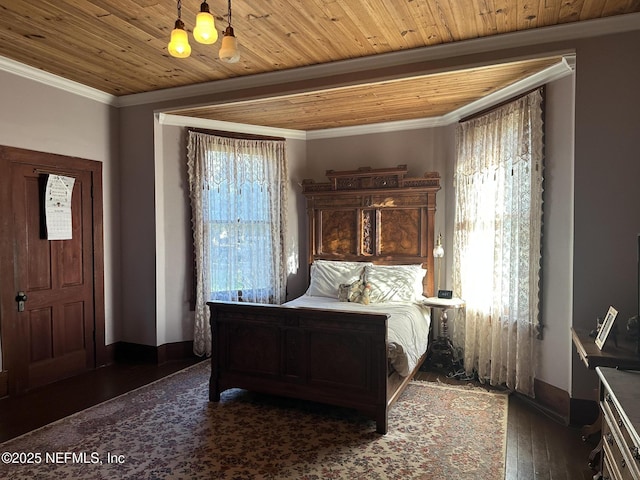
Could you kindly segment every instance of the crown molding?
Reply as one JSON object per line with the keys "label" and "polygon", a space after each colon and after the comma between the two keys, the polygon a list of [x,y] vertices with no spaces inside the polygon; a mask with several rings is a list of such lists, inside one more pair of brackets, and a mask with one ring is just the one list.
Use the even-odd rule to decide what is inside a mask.
{"label": "crown molding", "polygon": [[118,97],[79,83],[61,77],[27,65],[0,55],[0,71],[11,73],[21,77],[25,78],[86,98],[110,105],[117,106],[118,102]]}
{"label": "crown molding", "polygon": [[442,116],[437,117],[432,117],[391,122],[386,122],[364,125],[360,125],[345,127],[339,127],[324,129],[307,131],[307,139],[310,140],[332,138],[372,134],[385,133],[417,129],[440,127],[448,125],[447,120]]}
{"label": "crown molding", "polygon": [[307,132],[300,130],[278,128],[214,120],[183,116],[157,112],[156,115],[160,124],[165,125],[227,131],[256,135],[261,135],[303,140],[307,140]]}
{"label": "crown molding", "polygon": [[463,118],[474,114],[515,97],[545,84],[562,78],[573,73],[575,66],[576,55],[564,55],[562,61],[515,83],[460,108],[441,117],[446,124],[456,123]]}

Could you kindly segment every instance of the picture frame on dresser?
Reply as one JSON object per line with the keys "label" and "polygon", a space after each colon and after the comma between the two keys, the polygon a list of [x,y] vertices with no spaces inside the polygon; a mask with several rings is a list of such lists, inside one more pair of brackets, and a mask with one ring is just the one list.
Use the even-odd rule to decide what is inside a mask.
{"label": "picture frame on dresser", "polygon": [[602,351],[613,325],[618,312],[613,306],[610,306],[605,317],[596,337],[595,342],[596,346]]}

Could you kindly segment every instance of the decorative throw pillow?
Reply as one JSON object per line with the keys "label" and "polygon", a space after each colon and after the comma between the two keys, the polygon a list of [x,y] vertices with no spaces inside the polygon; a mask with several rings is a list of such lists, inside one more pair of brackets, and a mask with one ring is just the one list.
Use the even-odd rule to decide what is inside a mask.
{"label": "decorative throw pillow", "polygon": [[339,285],[338,290],[338,300],[342,302],[358,302],[362,296],[364,285],[362,280],[359,279],[354,282],[347,284],[344,283]]}
{"label": "decorative throw pillow", "polygon": [[361,303],[365,305],[369,305],[370,303],[371,285],[369,282],[365,282],[363,286],[362,296],[360,298],[359,303]]}
{"label": "decorative throw pillow", "polygon": [[371,284],[360,279],[350,284],[343,284],[339,285],[339,292],[338,299],[342,302],[348,302],[359,303],[367,305],[370,303]]}

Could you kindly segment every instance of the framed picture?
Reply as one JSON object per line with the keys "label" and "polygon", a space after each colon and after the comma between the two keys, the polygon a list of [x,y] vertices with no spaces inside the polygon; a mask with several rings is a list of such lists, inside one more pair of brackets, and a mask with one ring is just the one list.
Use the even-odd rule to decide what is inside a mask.
{"label": "framed picture", "polygon": [[600,350],[602,350],[617,315],[618,311],[614,308],[610,306],[595,340],[595,343]]}

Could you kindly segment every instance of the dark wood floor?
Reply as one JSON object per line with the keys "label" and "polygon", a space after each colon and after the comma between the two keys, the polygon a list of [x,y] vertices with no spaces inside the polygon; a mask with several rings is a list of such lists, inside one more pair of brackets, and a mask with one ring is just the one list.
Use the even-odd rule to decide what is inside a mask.
{"label": "dark wood floor", "polygon": [[38,389],[18,397],[0,399],[0,443],[79,411],[102,402],[159,379],[195,363],[200,360],[195,359],[173,362],[160,365],[149,363],[124,363],[101,368]]}
{"label": "dark wood floor", "polygon": [[[37,390],[19,397],[0,399],[0,443],[78,411],[119,395],[193,364],[197,359],[160,365],[149,364],[120,364],[102,368]],[[509,402],[506,480],[548,479],[553,480],[591,480],[594,473],[588,467],[588,455],[594,444],[582,442],[579,429],[562,425],[517,395],[511,395]],[[435,380],[438,375],[420,372],[420,379]]]}

